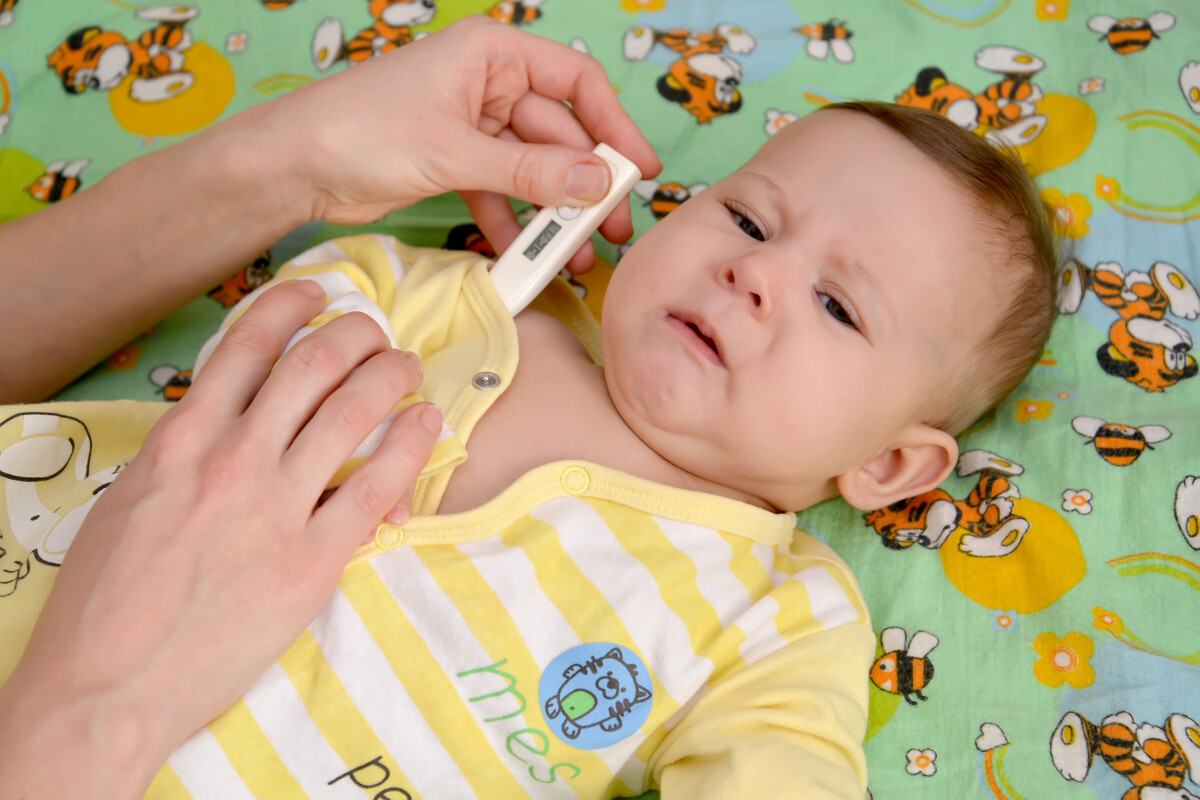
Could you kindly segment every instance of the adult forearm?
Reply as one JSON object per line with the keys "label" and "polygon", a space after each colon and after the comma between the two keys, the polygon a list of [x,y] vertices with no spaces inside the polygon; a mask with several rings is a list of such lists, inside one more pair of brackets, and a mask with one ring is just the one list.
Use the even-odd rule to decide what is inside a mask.
{"label": "adult forearm", "polygon": [[287,154],[272,151],[253,111],[174,146],[145,155],[117,169],[93,187],[33,215],[0,226],[0,403],[44,399],[164,316],[215,285],[310,216],[313,204],[290,180],[285,164]]}

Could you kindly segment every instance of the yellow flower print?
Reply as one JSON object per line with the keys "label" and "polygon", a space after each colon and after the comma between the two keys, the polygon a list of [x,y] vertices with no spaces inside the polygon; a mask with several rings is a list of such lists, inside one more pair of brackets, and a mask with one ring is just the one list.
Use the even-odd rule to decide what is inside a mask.
{"label": "yellow flower print", "polygon": [[1070,632],[1061,638],[1051,632],[1044,632],[1035,639],[1033,646],[1040,656],[1034,666],[1035,677],[1044,685],[1053,688],[1061,686],[1064,681],[1068,683],[1074,688],[1081,689],[1091,685],[1095,678],[1094,670],[1088,662],[1094,651],[1092,640],[1087,635],[1077,632]]}
{"label": "yellow flower print", "polygon": [[1096,194],[1102,198],[1110,202],[1116,201],[1121,195],[1119,182],[1116,179],[1097,174],[1095,190]]}
{"label": "yellow flower print", "polygon": [[1072,239],[1080,239],[1090,231],[1087,222],[1093,212],[1090,202],[1080,194],[1065,195],[1059,189],[1049,188],[1042,192],[1043,200],[1053,209],[1055,228],[1065,236]]}
{"label": "yellow flower print", "polygon": [[1068,17],[1068,9],[1070,0],[1038,0],[1038,4],[1035,12],[1037,19],[1044,21],[1062,21]]}
{"label": "yellow flower print", "polygon": [[1093,624],[1096,629],[1110,633],[1115,636],[1119,636],[1124,633],[1125,627],[1122,619],[1119,615],[1104,608],[1097,606],[1092,609],[1094,615]]}
{"label": "yellow flower print", "polygon": [[1025,398],[1020,400],[1016,404],[1016,420],[1021,423],[1025,423],[1032,419],[1047,419],[1051,414],[1055,404],[1048,401],[1037,401]]}
{"label": "yellow flower print", "polygon": [[622,10],[631,13],[637,13],[642,11],[653,12],[664,10],[666,4],[665,0],[622,0],[621,5]]}

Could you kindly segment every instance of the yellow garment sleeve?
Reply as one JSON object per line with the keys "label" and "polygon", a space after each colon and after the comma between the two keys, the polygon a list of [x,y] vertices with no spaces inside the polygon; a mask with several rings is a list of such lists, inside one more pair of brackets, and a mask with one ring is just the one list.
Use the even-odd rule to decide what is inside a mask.
{"label": "yellow garment sleeve", "polygon": [[353,311],[364,313],[377,323],[394,348],[397,344],[389,315],[395,300],[397,288],[406,275],[407,267],[400,249],[409,250],[391,237],[367,234],[324,242],[283,265],[272,279],[246,296],[229,311],[219,329],[202,347],[193,371],[198,374],[229,328],[264,292],[287,280],[309,280],[321,287],[326,296],[326,309],[295,333],[286,345],[285,352],[314,330],[341,315]]}
{"label": "yellow garment sleeve", "polygon": [[800,639],[712,688],[660,745],[649,763],[652,781],[660,786],[663,800],[704,797],[714,799],[795,797],[810,800],[862,800],[866,795],[866,762],[862,746],[867,724],[868,674],[875,652],[875,636],[867,623],[850,623]]}
{"label": "yellow garment sleeve", "polygon": [[[303,338],[341,315],[353,312],[363,313],[376,322],[393,348],[399,346],[392,315],[398,312],[401,284],[406,285],[415,263],[432,260],[434,269],[442,263],[461,260],[461,254],[412,248],[389,236],[365,234],[330,240],[310,249],[283,265],[271,280],[245,297],[230,310],[217,332],[206,342],[197,358],[194,372],[197,376],[232,324],[266,291],[284,281],[305,280],[316,283],[326,294],[326,308],[293,334],[284,348],[284,354]],[[400,400],[395,408],[360,444],[330,481],[331,488],[339,485],[376,450],[393,421],[405,408],[425,398],[420,390]],[[422,476],[435,473],[447,464],[461,462],[465,457],[465,450],[444,421],[443,428]]]}

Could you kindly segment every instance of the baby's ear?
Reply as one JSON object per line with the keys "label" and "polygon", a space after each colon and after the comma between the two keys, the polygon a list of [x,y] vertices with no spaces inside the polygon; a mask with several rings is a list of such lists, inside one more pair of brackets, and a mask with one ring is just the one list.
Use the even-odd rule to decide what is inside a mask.
{"label": "baby's ear", "polygon": [[921,423],[914,423],[903,430],[890,447],[867,460],[855,469],[837,476],[836,481],[840,493],[847,502],[861,510],[873,510],[934,489],[946,478],[957,462],[958,448],[955,439],[946,432]]}

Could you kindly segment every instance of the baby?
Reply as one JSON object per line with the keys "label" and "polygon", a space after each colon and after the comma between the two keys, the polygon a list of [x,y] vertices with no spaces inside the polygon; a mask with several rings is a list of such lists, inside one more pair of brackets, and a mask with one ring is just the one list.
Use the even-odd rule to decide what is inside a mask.
{"label": "baby", "polygon": [[363,236],[326,243],[284,265],[275,279],[315,279],[332,302],[315,324],[361,309],[425,364],[421,396],[444,410],[443,434],[416,488],[412,516],[402,527],[382,523],[345,573],[337,594],[311,627],[239,703],[176,751],[150,790],[155,797],[441,797],[611,797],[660,788],[664,798],[744,796],[862,798],[867,784],[862,746],[875,638],[853,577],[832,551],[796,529],[794,511],[838,495],[867,510],[936,488],[958,460],[954,436],[1013,389],[1040,355],[1053,318],[1054,248],[1039,196],[1020,164],[930,112],[874,104],[847,104],[820,111],[781,130],[740,170],[689,200],[638,240],[613,274],[599,326],[567,286],[558,281],[513,322],[490,283],[486,260],[472,254],[413,249],[385,237]]}

